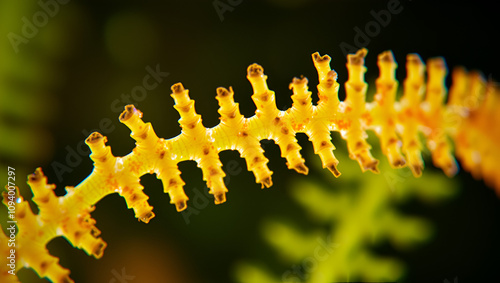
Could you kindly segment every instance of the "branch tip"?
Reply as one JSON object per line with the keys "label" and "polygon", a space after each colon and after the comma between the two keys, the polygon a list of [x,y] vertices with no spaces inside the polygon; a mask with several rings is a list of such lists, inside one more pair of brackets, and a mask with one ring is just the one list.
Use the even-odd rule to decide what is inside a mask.
{"label": "branch tip", "polygon": [[229,91],[226,88],[222,87],[218,87],[216,91],[217,91],[217,97],[220,98],[227,97],[229,95]]}
{"label": "branch tip", "polygon": [[41,168],[42,167],[37,167],[39,168],[36,168],[35,172],[29,175],[28,178],[28,182],[37,182],[41,180],[44,176],[43,172]]}
{"label": "branch tip", "polygon": [[172,85],[171,89],[175,94],[183,92],[185,89],[182,84],[182,83],[178,82],[180,83],[177,83],[173,85]]}
{"label": "branch tip", "polygon": [[338,178],[341,174],[334,163],[331,163],[326,166],[329,171],[337,178]]}
{"label": "branch tip", "polygon": [[303,163],[299,163],[297,164],[292,168],[297,172],[301,174],[306,175],[307,175],[309,170],[307,166]]}
{"label": "branch tip", "polygon": [[294,77],[291,84],[290,85],[290,89],[293,87],[291,86],[297,84],[300,85],[307,85],[308,81],[308,79],[302,75],[301,76],[300,78]]}
{"label": "branch tip", "polygon": [[103,140],[104,136],[98,132],[93,132],[86,140],[86,144],[93,144],[99,142],[102,138]]}
{"label": "branch tip", "polygon": [[349,66],[350,65],[356,65],[363,66],[364,64],[364,59],[366,56],[368,52],[369,51],[365,48],[361,48],[363,49],[359,49],[355,54],[348,54],[347,57]]}
{"label": "branch tip", "polygon": [[260,181],[262,190],[263,188],[267,188],[271,187],[273,183],[272,184],[272,180],[271,177],[267,177],[264,179]]}
{"label": "branch tip", "polygon": [[187,204],[185,200],[181,200],[183,201],[179,201],[175,203],[176,208],[177,212],[180,212],[186,209],[187,208]]}
{"label": "branch tip", "polygon": [[105,242],[101,241],[94,247],[92,254],[94,255],[94,257],[98,259],[102,257],[104,252],[104,250],[106,247],[107,246]]}
{"label": "branch tip", "polygon": [[139,220],[145,223],[149,223],[149,222],[153,217],[154,219],[155,214],[151,211],[150,211],[146,213],[140,217],[139,216]]}
{"label": "branch tip", "polygon": [[423,65],[423,62],[421,58],[418,54],[414,53],[410,53],[412,54],[408,54],[406,60],[407,64],[412,65]]}
{"label": "branch tip", "polygon": [[312,54],[312,59],[313,57],[314,62],[318,63],[329,62],[331,61],[331,57],[330,56],[325,54],[325,55],[322,56],[318,53],[320,52],[316,52]]}
{"label": "branch tip", "polygon": [[215,199],[215,204],[220,204],[226,202],[226,196],[224,192],[219,192],[221,193],[217,193],[214,195]]}
{"label": "branch tip", "polygon": [[264,72],[263,67],[255,63],[251,65],[250,65],[247,70],[247,74],[249,77],[262,76]]}
{"label": "branch tip", "polygon": [[125,106],[125,110],[123,111],[119,117],[120,122],[122,122],[122,123],[126,121],[132,117],[136,111],[139,111],[133,106],[135,105],[130,104]]}
{"label": "branch tip", "polygon": [[395,61],[393,53],[391,50],[386,50],[388,51],[383,52],[378,55],[378,61],[381,62],[390,63],[394,63]]}

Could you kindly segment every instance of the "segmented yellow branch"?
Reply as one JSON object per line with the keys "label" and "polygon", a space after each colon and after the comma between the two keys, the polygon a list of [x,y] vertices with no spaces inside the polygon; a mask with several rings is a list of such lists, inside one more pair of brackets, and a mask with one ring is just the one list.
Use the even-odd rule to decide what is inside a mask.
{"label": "segmented yellow branch", "polygon": [[[256,181],[264,188],[272,185],[272,172],[267,165],[268,161],[259,142],[264,139],[272,139],[279,147],[289,169],[305,174],[309,172],[300,153],[301,148],[295,137],[297,133],[305,133],[313,144],[314,152],[320,156],[323,168],[328,168],[334,176],[339,177],[338,162],[332,151],[336,148],[331,141],[331,132],[336,131],[346,140],[350,157],[358,162],[362,171],[378,172],[378,160],[372,156],[367,139],[367,130],[373,130],[380,138],[382,150],[393,168],[409,166],[416,177],[421,175],[424,165],[421,154],[420,132],[424,135],[434,163],[450,177],[458,171],[450,140],[454,140],[456,156],[462,160],[463,167],[477,177],[481,177],[500,191],[500,173],[496,163],[499,158],[500,131],[495,127],[500,121],[500,112],[494,110],[500,104],[497,87],[491,82],[487,84],[477,72],[467,74],[463,68],[455,71],[448,101],[443,105],[447,91],[445,86],[446,66],[442,58],[430,59],[426,67],[417,54],[408,54],[403,96],[396,101],[398,82],[395,78],[396,63],[391,50],[380,54],[378,58],[380,73],[375,83],[376,93],[374,102],[366,102],[367,83],[364,78],[366,49],[361,49],[355,54],[348,55],[347,67],[349,78],[345,84],[346,96],[345,102],[338,99],[339,86],[336,72],[330,68],[330,56],[313,53],[312,58],[319,75],[318,104],[313,106],[306,78],[294,78],[291,84],[293,106],[284,112],[277,109],[274,92],[268,88],[263,68],[256,64],[249,65],[247,77],[253,88],[252,98],[257,108],[255,115],[249,118],[243,116],[233,98],[233,89],[218,88],[216,97],[220,106],[221,123],[213,128],[205,128],[186,89],[179,83],[172,86],[175,108],[180,114],[181,134],[168,140],[157,137],[150,123],[143,123],[142,113],[132,105],[128,105],[118,119],[131,129],[136,146],[131,153],[123,157],[115,157],[106,143],[106,138],[98,133],[91,134],[86,141],[92,152],[90,157],[94,162],[94,171],[76,187],[68,187],[66,196],[56,197],[41,170],[37,169],[28,182],[34,194],[33,201],[41,208],[38,215],[33,215],[26,202],[19,197],[18,250],[22,262],[16,268],[31,267],[41,276],[56,282],[70,282],[69,271],[57,265],[57,259],[49,255],[45,246],[54,237],[63,236],[76,247],[97,258],[101,257],[105,246],[90,216],[94,204],[107,195],[116,192],[125,198],[128,207],[133,208],[138,219],[147,223],[154,215],[138,178],[148,173],[156,173],[179,212],[186,208],[188,198],[183,189],[183,183],[177,163],[187,160],[197,161],[216,204],[225,202],[227,189],[223,181],[224,175],[218,153],[227,150],[237,150],[247,163],[248,170],[254,173]],[[427,69],[427,83],[424,75]]]}

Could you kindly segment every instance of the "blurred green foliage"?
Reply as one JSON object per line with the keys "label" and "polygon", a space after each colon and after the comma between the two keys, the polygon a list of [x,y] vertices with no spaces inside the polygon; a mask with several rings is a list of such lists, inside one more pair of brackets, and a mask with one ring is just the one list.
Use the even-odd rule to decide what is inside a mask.
{"label": "blurred green foliage", "polygon": [[[270,220],[272,216],[264,222],[261,229],[266,242],[275,249],[283,262],[291,267],[279,276],[268,275],[265,270],[248,262],[237,266],[236,275],[238,282],[314,282],[318,283],[335,282],[400,282],[404,275],[405,263],[393,255],[394,251],[382,256],[373,251],[373,247],[385,242],[394,250],[408,251],[422,244],[430,239],[434,229],[429,221],[421,217],[407,215],[397,207],[414,197],[427,202],[435,202],[447,199],[458,192],[458,184],[441,173],[430,170],[421,178],[414,178],[409,169],[392,169],[385,158],[381,160],[380,174],[360,173],[359,165],[348,158],[344,147],[334,151],[338,157],[342,174],[337,180],[328,175],[321,178],[297,177],[292,182],[290,193],[308,215],[316,227],[311,231],[303,231],[295,225],[293,220]],[[321,169],[321,163],[310,154],[315,169],[326,174],[330,172]],[[377,147],[376,142],[373,138],[369,143]],[[373,154],[381,156],[380,150],[375,150]],[[282,219],[287,215],[280,215]]]}

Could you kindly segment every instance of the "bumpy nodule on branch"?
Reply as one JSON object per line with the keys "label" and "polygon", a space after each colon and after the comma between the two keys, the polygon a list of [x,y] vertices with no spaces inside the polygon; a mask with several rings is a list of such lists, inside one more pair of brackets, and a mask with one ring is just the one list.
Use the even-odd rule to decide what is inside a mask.
{"label": "bumpy nodule on branch", "polygon": [[[403,83],[403,96],[397,101],[398,82],[395,77],[397,65],[390,50],[378,55],[379,76],[375,82],[376,94],[373,102],[366,102],[367,84],[364,80],[366,48],[347,57],[348,80],[345,84],[346,98],[343,102],[338,99],[339,85],[336,72],[330,68],[331,57],[314,53],[312,58],[319,75],[318,104],[313,106],[307,78],[294,78],[291,83],[293,106],[282,112],[276,106],[275,93],[267,87],[267,78],[261,66],[254,64],[248,67],[247,77],[253,88],[252,98],[257,108],[254,116],[245,119],[233,97],[234,89],[218,88],[216,98],[219,102],[220,124],[212,128],[204,128],[200,115],[195,110],[195,103],[181,83],[172,85],[172,94],[180,119],[181,134],[171,139],[158,138],[150,123],[143,123],[142,113],[132,105],[128,105],[118,119],[131,129],[136,146],[130,154],[119,158],[113,155],[105,137],[98,133],[92,133],[86,141],[92,152],[90,156],[94,163],[94,171],[76,187],[68,187],[66,196],[57,197],[40,169],[30,176],[28,182],[34,194],[33,200],[41,211],[35,216],[26,202],[18,195],[18,254],[20,259],[17,268],[31,267],[41,276],[56,282],[73,282],[69,277],[69,271],[58,264],[58,259],[49,255],[45,246],[54,237],[63,236],[74,246],[97,258],[101,257],[106,244],[101,238],[90,213],[98,201],[107,195],[116,192],[125,198],[128,207],[133,209],[137,218],[147,223],[155,216],[140,183],[140,176],[155,172],[179,212],[186,209],[188,200],[177,164],[186,160],[196,160],[216,204],[225,203],[227,191],[219,153],[226,150],[237,150],[262,188],[272,186],[272,174],[260,143],[264,139],[272,139],[279,147],[288,167],[302,174],[309,174],[296,139],[296,133],[305,133],[313,144],[314,152],[320,156],[323,165],[336,177],[340,177],[339,162],[334,154],[335,147],[331,140],[331,132],[336,131],[346,140],[350,157],[358,162],[362,171],[378,172],[378,161],[371,154],[366,131],[373,130],[379,138],[382,150],[393,168],[409,166],[415,177],[419,177],[424,167],[421,140],[425,140],[435,166],[441,168],[449,176],[456,174],[458,169],[455,156],[459,158],[464,168],[500,191],[500,172],[497,163],[500,157],[500,132],[497,127],[500,123],[500,102],[497,85],[492,82],[487,83],[478,72],[467,73],[463,68],[455,69],[447,102],[445,80],[447,69],[443,58],[430,59],[426,67],[417,53],[408,55],[406,66],[407,76]],[[12,280],[15,276],[9,275],[2,264],[0,277]],[[2,243],[7,239],[4,233],[0,233]]]}

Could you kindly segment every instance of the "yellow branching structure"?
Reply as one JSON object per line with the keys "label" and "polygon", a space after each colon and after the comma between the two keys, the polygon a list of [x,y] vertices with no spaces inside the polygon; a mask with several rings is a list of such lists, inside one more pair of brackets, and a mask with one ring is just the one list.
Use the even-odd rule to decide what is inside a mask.
{"label": "yellow branching structure", "polygon": [[[58,198],[40,169],[30,176],[28,182],[33,192],[33,200],[41,211],[35,216],[27,203],[17,196],[17,226],[18,230],[16,250],[19,260],[15,268],[30,267],[40,276],[56,282],[71,282],[69,271],[58,264],[58,259],[49,255],[45,245],[54,237],[63,236],[74,246],[97,258],[101,257],[106,244],[101,238],[90,213],[97,202],[107,195],[116,192],[125,198],[128,207],[133,208],[138,219],[147,223],[155,216],[140,183],[140,176],[155,172],[179,212],[186,208],[188,198],[183,189],[183,183],[177,163],[187,160],[196,161],[217,204],[225,202],[227,189],[223,181],[224,175],[218,153],[227,150],[237,150],[247,163],[248,170],[253,172],[257,181],[263,188],[272,186],[272,174],[259,142],[264,139],[272,139],[278,144],[289,168],[306,175],[309,171],[300,153],[301,148],[295,137],[296,133],[306,133],[313,144],[314,152],[320,156],[323,168],[327,168],[338,178],[338,161],[332,151],[336,148],[331,141],[331,131],[337,131],[346,140],[350,157],[358,162],[362,170],[378,171],[378,162],[370,152],[366,131],[373,129],[380,139],[382,150],[394,168],[409,166],[416,177],[420,176],[424,166],[421,155],[422,146],[418,134],[423,133],[435,165],[443,169],[448,176],[453,176],[457,171],[455,156],[461,159],[463,166],[475,176],[482,177],[500,191],[500,171],[495,163],[500,157],[500,153],[496,145],[500,144],[500,132],[493,126],[500,123],[500,112],[494,110],[499,105],[498,90],[493,83],[486,84],[478,73],[466,73],[462,68],[453,74],[453,84],[450,90],[448,102],[444,103],[447,92],[445,85],[446,67],[443,58],[430,59],[426,67],[417,54],[407,55],[407,77],[404,82],[404,95],[396,102],[398,83],[395,77],[396,63],[390,51],[379,54],[378,61],[380,74],[377,80],[375,102],[365,102],[368,84],[364,81],[366,48],[348,56],[347,66],[349,78],[345,85],[346,101],[339,101],[338,93],[337,73],[330,68],[330,57],[313,53],[312,58],[319,75],[318,104],[313,106],[306,78],[295,78],[291,83],[293,106],[284,112],[277,109],[274,92],[268,88],[263,68],[256,64],[249,66],[247,77],[253,88],[252,98],[257,108],[255,116],[246,119],[239,111],[238,103],[233,102],[233,89],[217,88],[221,123],[213,128],[205,128],[186,89],[179,82],[172,87],[175,108],[180,114],[181,134],[171,139],[158,138],[150,123],[143,123],[142,113],[129,104],[119,118],[132,132],[131,137],[136,140],[136,146],[131,153],[123,157],[114,156],[103,135],[94,132],[85,140],[92,152],[90,156],[94,163],[94,171],[76,187],[66,187],[67,194]],[[2,282],[18,280],[5,270],[6,264],[0,266]],[[1,248],[5,247],[6,236],[0,232]],[[454,155],[451,141],[456,145]],[[426,83],[425,74],[426,68],[428,77]],[[7,194],[3,201],[7,205]]]}

